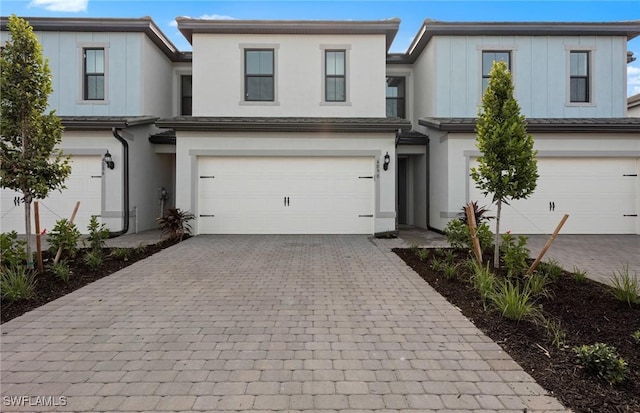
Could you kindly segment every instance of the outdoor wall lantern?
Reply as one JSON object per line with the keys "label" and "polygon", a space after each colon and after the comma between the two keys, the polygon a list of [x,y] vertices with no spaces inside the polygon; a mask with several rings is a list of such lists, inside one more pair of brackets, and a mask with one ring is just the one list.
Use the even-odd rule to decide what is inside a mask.
{"label": "outdoor wall lantern", "polygon": [[107,167],[109,169],[113,170],[115,166],[115,164],[108,150],[107,151],[103,157],[103,161]]}
{"label": "outdoor wall lantern", "polygon": [[388,168],[390,163],[390,156],[388,152],[387,152],[384,157],[383,168],[385,171],[389,169]]}

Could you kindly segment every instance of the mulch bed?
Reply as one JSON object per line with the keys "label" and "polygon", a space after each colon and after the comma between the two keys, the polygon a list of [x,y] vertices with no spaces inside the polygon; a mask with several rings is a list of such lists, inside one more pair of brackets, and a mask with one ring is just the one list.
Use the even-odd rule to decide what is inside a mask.
{"label": "mulch bed", "polygon": [[[549,287],[552,297],[539,300],[545,315],[560,321],[566,336],[566,345],[560,349],[552,345],[543,328],[529,321],[514,322],[503,318],[498,312],[485,310],[481,299],[469,283],[459,279],[449,280],[431,269],[431,255],[423,262],[410,249],[393,249],[396,253],[427,282],[450,302],[461,309],[462,313],[489,337],[495,341],[541,385],[557,398],[566,407],[576,412],[640,412],[640,345],[634,343],[630,335],[640,328],[640,306],[631,307],[616,300],[607,286],[591,280],[579,284],[567,272]],[[616,347],[618,354],[628,362],[629,372],[628,379],[621,384],[611,385],[585,372],[577,362],[572,347],[596,342],[602,342]],[[457,256],[460,261],[468,257],[466,253],[459,252]]]}
{"label": "mulch bed", "polygon": [[136,262],[146,258],[167,247],[175,244],[175,241],[164,240],[158,243],[129,249],[130,254],[126,261],[111,255],[112,248],[103,248],[104,264],[97,270],[91,270],[81,261],[85,251],[80,249],[75,260],[68,260],[72,274],[67,284],[56,277],[48,268],[48,264],[53,262],[54,253],[52,254],[48,251],[43,252],[43,257],[45,272],[36,276],[36,287],[34,296],[30,299],[11,302],[3,299],[0,305],[0,323],[4,323],[25,313],[111,274]]}

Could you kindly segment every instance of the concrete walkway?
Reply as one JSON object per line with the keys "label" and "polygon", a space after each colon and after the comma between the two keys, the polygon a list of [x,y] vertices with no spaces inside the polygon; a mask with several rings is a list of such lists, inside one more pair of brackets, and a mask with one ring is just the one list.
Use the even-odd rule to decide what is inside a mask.
{"label": "concrete walkway", "polygon": [[[504,352],[386,248],[379,248],[365,236],[200,236],[188,240],[3,325],[2,330],[2,396],[19,396],[13,399],[2,397],[2,411],[271,411],[378,412],[411,411],[506,412],[563,411],[563,407],[549,395]],[[45,400],[67,405],[56,408],[33,406]]]}

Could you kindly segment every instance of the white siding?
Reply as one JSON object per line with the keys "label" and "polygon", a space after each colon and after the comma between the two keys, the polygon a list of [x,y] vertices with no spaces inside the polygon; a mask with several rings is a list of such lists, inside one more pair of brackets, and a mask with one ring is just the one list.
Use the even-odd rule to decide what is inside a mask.
{"label": "white siding", "polygon": [[170,117],[173,113],[172,97],[173,65],[171,61],[153,44],[149,38],[145,36],[143,43],[142,65],[144,69],[144,74],[141,78],[142,110],[142,114],[150,114],[160,117]]}

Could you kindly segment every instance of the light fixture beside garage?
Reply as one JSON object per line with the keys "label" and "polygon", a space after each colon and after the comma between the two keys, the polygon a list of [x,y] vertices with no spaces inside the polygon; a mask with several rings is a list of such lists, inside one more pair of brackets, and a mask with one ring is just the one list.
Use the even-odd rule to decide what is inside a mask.
{"label": "light fixture beside garage", "polygon": [[390,156],[388,152],[387,152],[384,157],[383,168],[385,171],[389,169],[388,168],[390,163]]}
{"label": "light fixture beside garage", "polygon": [[115,164],[108,150],[107,151],[103,157],[103,161],[107,167],[109,169],[113,170],[115,166]]}

